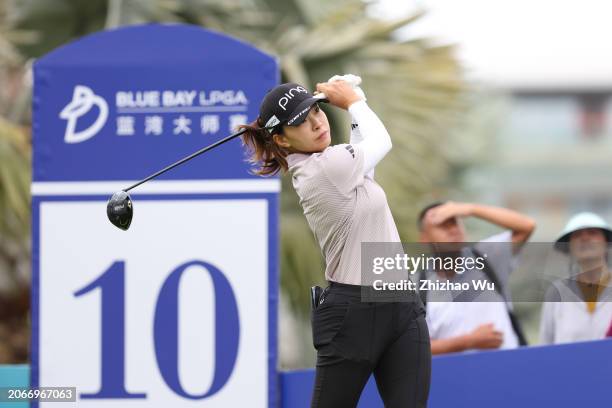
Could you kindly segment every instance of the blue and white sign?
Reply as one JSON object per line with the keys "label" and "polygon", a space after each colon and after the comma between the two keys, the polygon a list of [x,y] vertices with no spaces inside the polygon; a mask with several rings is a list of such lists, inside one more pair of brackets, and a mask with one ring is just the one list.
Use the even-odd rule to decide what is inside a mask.
{"label": "blue and white sign", "polygon": [[[117,229],[106,219],[106,202],[112,193],[229,134],[256,117],[261,98],[279,81],[276,59],[240,41],[195,27],[180,25],[148,25],[120,29],[92,35],[50,53],[35,64],[34,110],[32,357],[32,387],[76,386],[78,407],[277,407],[276,370],[278,208],[279,178],[262,179],[251,174],[240,140],[231,141],[130,192],[134,205],[134,219],[128,232]],[[58,408],[65,403],[52,402]]]}

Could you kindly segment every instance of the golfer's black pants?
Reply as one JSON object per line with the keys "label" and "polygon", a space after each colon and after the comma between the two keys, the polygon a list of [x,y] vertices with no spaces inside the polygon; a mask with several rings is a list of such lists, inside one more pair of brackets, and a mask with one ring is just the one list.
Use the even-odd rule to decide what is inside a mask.
{"label": "golfer's black pants", "polygon": [[431,353],[429,336],[423,304],[418,298],[410,302],[362,302],[360,286],[332,283],[324,292],[322,301],[312,313],[313,342],[317,352],[316,374],[311,406],[319,408],[333,408],[356,407],[363,388],[372,373],[386,408],[399,408],[426,407],[429,390],[431,363]]}

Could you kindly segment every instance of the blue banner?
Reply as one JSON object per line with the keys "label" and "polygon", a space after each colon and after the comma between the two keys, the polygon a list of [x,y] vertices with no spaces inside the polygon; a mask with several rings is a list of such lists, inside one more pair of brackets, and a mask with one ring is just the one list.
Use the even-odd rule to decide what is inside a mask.
{"label": "blue banner", "polygon": [[[195,403],[207,407],[247,406],[272,408],[278,405],[277,376],[278,218],[279,177],[263,178],[251,174],[241,141],[233,140],[129,192],[134,203],[134,220],[128,232],[117,229],[106,219],[106,202],[112,193],[236,131],[236,126],[255,120],[262,97],[280,80],[276,59],[243,42],[193,26],[156,24],[130,27],[95,34],[57,49],[34,64],[32,226],[32,387],[74,387],[78,407],[191,407]],[[41,400],[32,406],[47,405]]]}
{"label": "blue banner", "polygon": [[[52,52],[37,62],[34,67],[36,82],[33,98],[34,130],[34,181],[117,180],[139,179],[222,137],[233,133],[237,125],[253,121],[257,115],[260,101],[268,90],[278,82],[278,71],[275,59],[253,47],[229,37],[190,26],[164,25],[152,25],[138,28],[125,28],[87,37]],[[163,179],[236,178],[251,178],[240,143],[234,142],[164,176]]]}

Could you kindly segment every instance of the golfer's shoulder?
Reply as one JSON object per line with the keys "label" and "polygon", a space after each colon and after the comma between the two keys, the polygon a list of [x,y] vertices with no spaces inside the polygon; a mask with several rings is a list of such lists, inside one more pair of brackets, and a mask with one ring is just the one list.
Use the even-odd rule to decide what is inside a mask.
{"label": "golfer's shoulder", "polygon": [[316,160],[328,175],[333,175],[339,172],[343,173],[358,165],[360,163],[361,153],[357,145],[349,144],[339,144],[329,147],[317,154]]}
{"label": "golfer's shoulder", "polygon": [[319,153],[321,158],[327,160],[333,160],[344,161],[349,160],[353,161],[358,158],[359,150],[359,146],[355,144],[347,144],[343,143],[327,147],[323,152]]}
{"label": "golfer's shoulder", "polygon": [[289,169],[291,173],[294,187],[299,190],[303,190],[318,186],[326,179],[321,157],[324,152],[316,152],[318,153],[304,154],[292,154],[289,158]]}
{"label": "golfer's shoulder", "polygon": [[358,170],[361,165],[361,156],[357,146],[349,144],[337,144],[339,145],[329,146],[323,151],[311,154],[300,163],[299,166],[292,167],[294,176],[294,181],[303,187],[311,183],[318,185],[330,182],[336,184],[343,182]]}

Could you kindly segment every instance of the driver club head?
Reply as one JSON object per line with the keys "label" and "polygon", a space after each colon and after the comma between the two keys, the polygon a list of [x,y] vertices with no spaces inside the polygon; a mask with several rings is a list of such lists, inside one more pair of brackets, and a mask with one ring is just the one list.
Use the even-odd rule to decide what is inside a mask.
{"label": "driver club head", "polygon": [[107,216],[111,223],[122,230],[128,230],[132,221],[133,213],[133,208],[131,199],[128,193],[124,191],[119,191],[110,198],[107,205]]}

